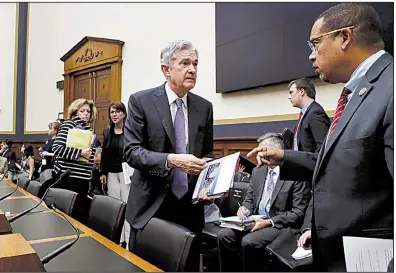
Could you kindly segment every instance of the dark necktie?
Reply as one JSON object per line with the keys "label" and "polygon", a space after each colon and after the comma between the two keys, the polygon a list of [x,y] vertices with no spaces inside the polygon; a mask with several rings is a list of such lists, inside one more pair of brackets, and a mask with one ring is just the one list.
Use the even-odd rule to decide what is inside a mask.
{"label": "dark necktie", "polygon": [[[174,134],[175,138],[176,154],[186,154],[186,146],[185,123],[185,119],[183,109],[183,101],[179,97],[176,101],[177,109],[174,122]],[[181,171],[180,169],[176,168],[174,171],[174,177],[172,185],[172,191],[178,199],[182,198],[188,191],[188,181],[187,174]]]}
{"label": "dark necktie", "polygon": [[348,96],[351,92],[350,90],[344,87],[338,101],[337,108],[332,122],[326,139],[326,146],[329,139],[334,131],[335,128],[338,123],[340,118],[342,114],[345,109],[346,105],[348,101]]}
{"label": "dark necktie", "polygon": [[294,150],[294,138],[296,138],[297,129],[302,116],[302,112],[300,112],[296,125],[294,129],[292,144],[292,150]]}

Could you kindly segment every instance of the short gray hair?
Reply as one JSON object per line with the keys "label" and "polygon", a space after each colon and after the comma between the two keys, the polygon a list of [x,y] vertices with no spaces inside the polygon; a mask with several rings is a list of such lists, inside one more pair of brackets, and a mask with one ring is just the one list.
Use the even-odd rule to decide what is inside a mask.
{"label": "short gray hair", "polygon": [[279,133],[275,133],[271,132],[269,133],[267,133],[261,136],[257,139],[257,142],[260,143],[265,140],[269,140],[267,141],[270,147],[281,149],[284,149],[284,145],[283,138]]}
{"label": "short gray hair", "polygon": [[193,48],[198,56],[198,52],[195,48],[191,42],[184,40],[178,40],[168,43],[168,44],[164,49],[163,48],[160,55],[161,63],[161,64],[170,65],[172,64],[175,53],[176,54],[180,51],[185,49],[189,49]]}

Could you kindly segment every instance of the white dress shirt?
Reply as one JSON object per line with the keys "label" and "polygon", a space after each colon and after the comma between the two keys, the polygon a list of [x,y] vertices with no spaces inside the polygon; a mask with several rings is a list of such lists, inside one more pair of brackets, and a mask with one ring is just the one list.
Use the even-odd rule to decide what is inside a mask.
{"label": "white dress shirt", "polygon": [[[177,108],[176,99],[180,98],[173,92],[169,86],[168,82],[166,82],[165,87],[166,93],[168,98],[172,120],[173,125],[174,124]],[[188,145],[188,113],[187,96],[188,92],[181,98],[183,102],[183,110],[185,122],[185,129],[186,145]]]}
{"label": "white dress shirt", "polygon": [[357,67],[352,74],[349,80],[344,86],[346,88],[350,90],[351,92],[348,96],[347,106],[354,92],[355,92],[362,77],[365,76],[370,67],[374,64],[374,62],[378,60],[385,52],[384,50],[381,50],[376,53],[370,56]]}

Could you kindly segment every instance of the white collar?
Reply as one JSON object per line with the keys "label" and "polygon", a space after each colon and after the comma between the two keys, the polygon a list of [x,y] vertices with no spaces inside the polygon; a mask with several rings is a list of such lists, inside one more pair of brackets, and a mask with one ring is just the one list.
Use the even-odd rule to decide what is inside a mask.
{"label": "white collar", "polygon": [[279,176],[280,168],[278,165],[277,167],[276,167],[273,169],[272,169],[269,167],[268,166],[269,170],[268,172],[272,171],[271,170],[278,176]]}
{"label": "white collar", "polygon": [[[173,103],[179,98],[170,87],[168,83],[169,82],[166,82],[165,87],[166,92],[168,99],[169,105],[171,105]],[[181,98],[185,107],[187,107],[187,94],[189,93],[187,93]]]}

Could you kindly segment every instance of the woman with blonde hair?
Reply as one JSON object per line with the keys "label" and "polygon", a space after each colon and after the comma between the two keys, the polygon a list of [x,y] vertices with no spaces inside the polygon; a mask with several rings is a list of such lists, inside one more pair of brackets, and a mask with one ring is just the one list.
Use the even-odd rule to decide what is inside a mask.
{"label": "woman with blonde hair", "polygon": [[[92,128],[88,125],[95,120],[97,110],[92,100],[80,98],[71,103],[68,109],[68,119],[63,122],[55,139],[53,145],[53,151],[56,157],[56,160],[54,168],[56,174],[59,175],[67,170],[71,171],[69,178],[63,180],[58,183],[56,187],[67,189],[78,193],[72,215],[76,219],[84,224],[87,219],[89,210],[87,196],[89,188],[89,184],[92,174],[94,161],[95,147],[80,149],[66,146],[66,143],[68,134],[71,129],[92,130]],[[85,158],[84,162],[81,158]]]}

